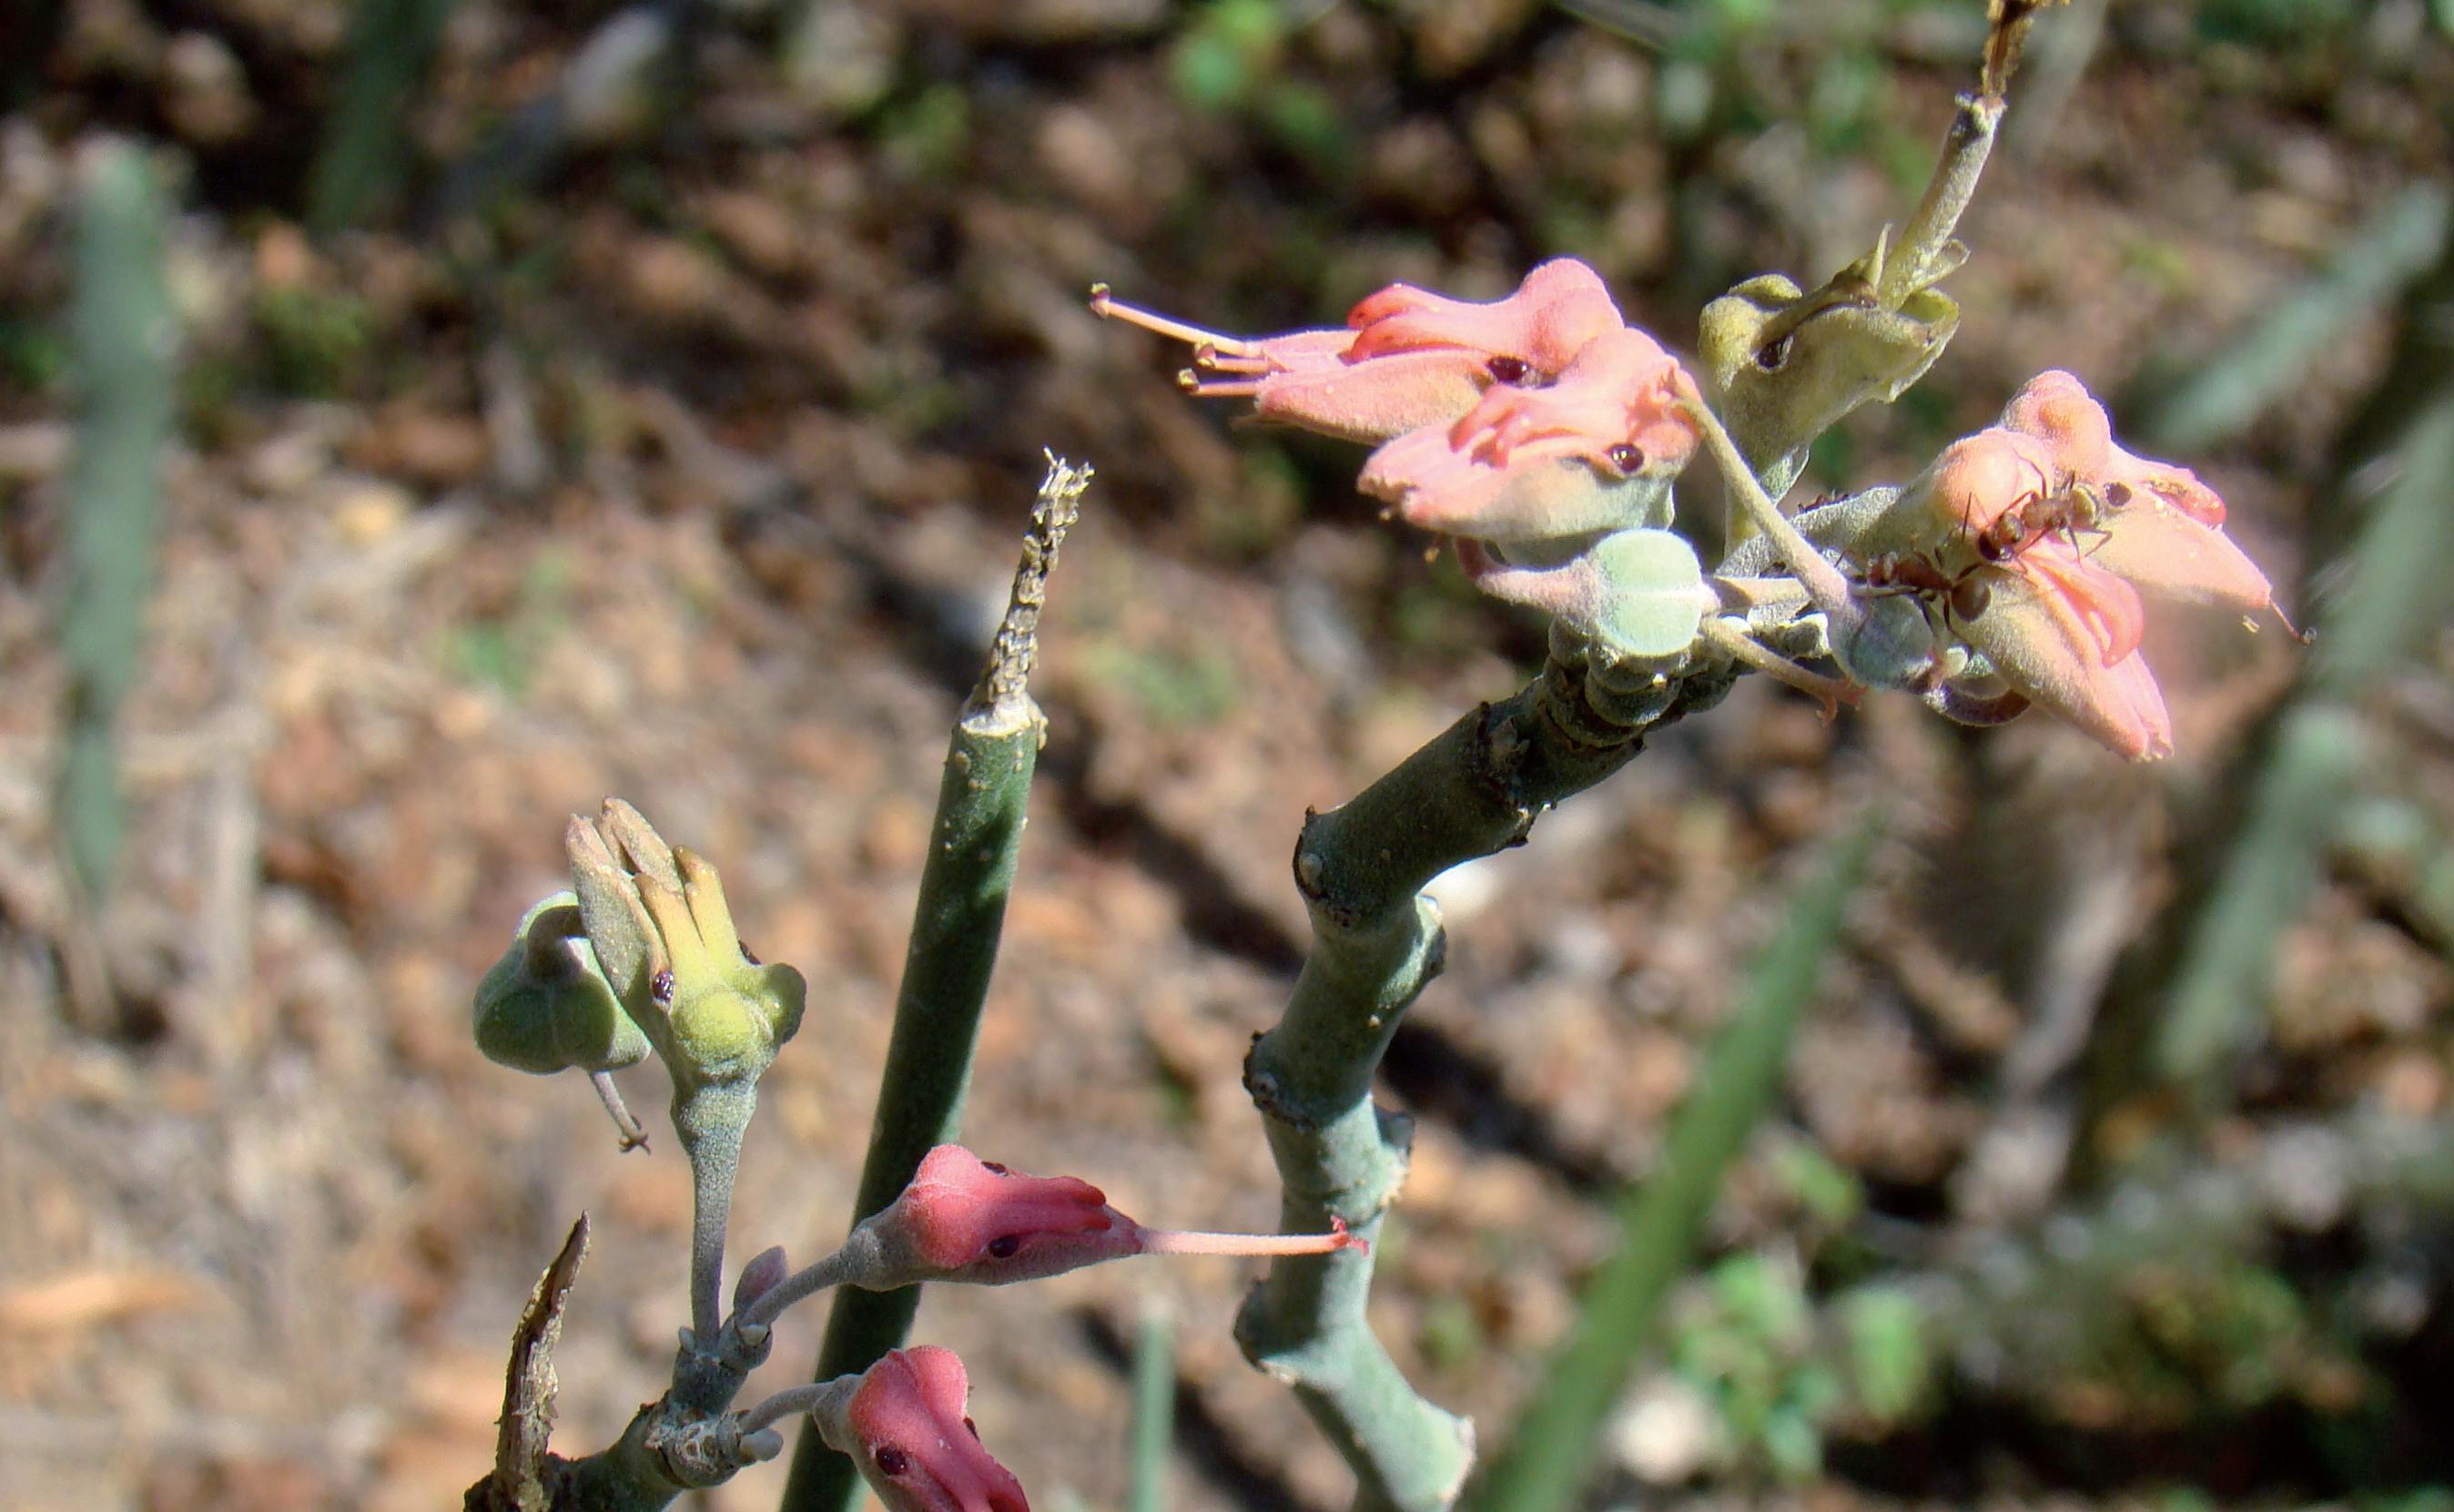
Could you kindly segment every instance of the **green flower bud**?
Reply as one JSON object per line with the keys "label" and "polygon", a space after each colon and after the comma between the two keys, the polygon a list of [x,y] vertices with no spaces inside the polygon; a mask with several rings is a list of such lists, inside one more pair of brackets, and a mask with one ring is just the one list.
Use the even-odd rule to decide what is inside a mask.
{"label": "green flower bud", "polygon": [[582,925],[573,893],[563,892],[540,901],[524,915],[511,947],[480,981],[473,1001],[473,1035],[482,1053],[499,1064],[544,1076],[575,1067],[593,1073],[633,1066],[648,1054],[648,1040],[605,979]]}
{"label": "green flower bud", "polygon": [[761,964],[741,946],[715,869],[691,851],[673,849],[628,805],[611,799],[594,824],[574,817],[566,839],[576,886],[576,905],[608,979],[673,1072],[678,1093],[694,1087],[754,1081],[799,1025],[806,998],[806,981],[794,967]]}
{"label": "green flower bud", "polygon": [[[1809,442],[1865,402],[1894,400],[1929,369],[1958,329],[1958,304],[1931,286],[1910,289],[1890,305],[1878,293],[1884,252],[1881,247],[1810,292],[1777,273],[1752,279],[1707,305],[1700,319],[1700,355],[1720,395],[1722,415],[1771,495],[1777,498],[1795,481]],[[1957,264],[1952,260],[1929,275],[1937,279]]]}

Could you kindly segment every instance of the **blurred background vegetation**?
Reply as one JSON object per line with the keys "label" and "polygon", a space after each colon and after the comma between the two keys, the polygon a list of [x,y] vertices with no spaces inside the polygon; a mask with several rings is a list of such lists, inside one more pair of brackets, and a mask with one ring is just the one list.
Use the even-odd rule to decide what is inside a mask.
{"label": "blurred background vegetation", "polygon": [[[1906,213],[1984,30],[1976,0],[698,0],[514,6],[489,0],[22,0],[0,20],[0,1501],[23,1507],[431,1506],[487,1462],[504,1331],[574,1206],[603,1220],[566,1349],[567,1433],[603,1438],[671,1351],[686,1211],[669,1157],[616,1162],[583,1094],[491,1073],[464,1042],[467,988],[553,871],[560,816],[617,790],[725,864],[760,951],[821,983],[742,1196],[741,1240],[814,1254],[848,1204],[946,716],[987,631],[1043,445],[1101,471],[1049,623],[1047,780],[984,1049],[978,1146],[1026,1168],[1080,1170],[1154,1221],[1266,1222],[1274,1188],[1235,1069],[1301,949],[1285,860],[1303,804],[1330,805],[1540,658],[1541,626],[1487,603],[1353,494],[1353,449],[1230,426],[1173,392],[1168,355],[1082,310],[1088,283],[1232,332],[1320,325],[1392,279],[1489,297],[1544,255],[1581,255],[1675,348],[1711,294],[1764,270],[1818,280]],[[1699,1266],[1622,1329],[1636,1377],[1601,1427],[1595,1506],[1727,1498],[2439,1508],[2454,1502],[2454,7],[2445,0],[2082,0],[2040,25],[1953,283],[1964,328],[1921,388],[1824,439],[1806,488],[1897,482],[2049,365],[2113,397],[2124,438],[2201,470],[2319,644],[2182,619],[2155,629],[2183,752],[2135,771],[2052,729],[1960,732],[1885,700],[1827,728],[1782,691],[1748,686],[1506,855],[1443,881],[1453,961],[1392,1052],[1388,1092],[1424,1129],[1375,1318],[1418,1382],[1499,1439],[1562,1338],[1683,1093],[1816,844],[1872,798],[1893,815],[1800,1025],[1760,1039],[1789,1072],[1701,1232]],[[973,1360],[983,1431],[1050,1505],[1335,1506],[1341,1472],[1223,1338],[1236,1271],[932,1300],[923,1325]],[[1125,1452],[1144,1301],[1175,1320],[1140,1390],[1172,1415],[1172,1456]],[[773,1505],[755,1476],[711,1504]]]}

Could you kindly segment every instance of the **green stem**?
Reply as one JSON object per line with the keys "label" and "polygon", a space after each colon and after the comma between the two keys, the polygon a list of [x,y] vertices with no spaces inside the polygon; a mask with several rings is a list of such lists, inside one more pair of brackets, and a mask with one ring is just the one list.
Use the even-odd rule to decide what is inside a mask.
{"label": "green stem", "polygon": [[733,1194],[744,1135],[756,1102],[755,1082],[703,1087],[676,1105],[673,1117],[694,1177],[694,1217],[691,1271],[691,1327],[699,1349],[714,1347],[722,1320],[723,1259]]}
{"label": "green stem", "polygon": [[438,46],[454,0],[359,0],[352,13],[348,45],[349,61],[310,175],[307,216],[310,227],[321,235],[358,225],[373,205],[396,189],[408,137],[406,124],[412,94]]}
{"label": "green stem", "polygon": [[1173,1322],[1163,1309],[1155,1304],[1146,1311],[1141,1320],[1134,1364],[1134,1402],[1129,1451],[1130,1477],[1126,1512],[1166,1512],[1165,1473],[1172,1434],[1174,1407]]}
{"label": "green stem", "polygon": [[1964,93],[1957,98],[1954,117],[1928,187],[1901,237],[1883,260],[1875,299],[1884,308],[1898,310],[1911,294],[1925,289],[1957,265],[1964,253],[1954,247],[1955,229],[1972,199],[1995,141],[2004,106],[2002,98]]}
{"label": "green stem", "polygon": [[[853,1218],[855,1223],[889,1205],[908,1183],[929,1149],[957,1137],[983,1004],[995,964],[1044,721],[1027,688],[1046,579],[1092,474],[1052,457],[1031,520],[1008,611],[979,684],[962,712],[950,744],[871,1137]],[[919,1302],[917,1286],[886,1292],[838,1291],[814,1379],[822,1381],[860,1372],[905,1341]],[[799,1436],[781,1504],[783,1512],[843,1512],[860,1491],[853,1462],[806,1430]]]}
{"label": "green stem", "polygon": [[[1341,808],[1308,818],[1295,857],[1297,881],[1308,903],[1316,937],[1282,1020],[1254,1044],[1245,1071],[1283,1185],[1282,1229],[1317,1233],[1338,1217],[1360,1237],[1374,1240],[1404,1177],[1407,1121],[1371,1105],[1371,1082],[1403,1011],[1439,969],[1444,943],[1437,908],[1419,890],[1448,868],[1520,842],[1540,812],[1609,776],[1638,752],[1644,730],[1714,703],[1728,686],[1721,675],[1616,682],[1614,669],[1590,665],[1564,637],[1559,637],[1543,675],[1507,702],[1478,708]],[[1288,1383],[1358,1477],[1358,1506],[1436,1512],[1453,1501],[1473,1460],[1471,1426],[1415,1394],[1366,1322],[1373,1254],[1350,1250],[1276,1263],[1239,1314],[1237,1336],[1252,1361]]]}
{"label": "green stem", "polygon": [[1599,1431],[1652,1338],[1661,1300],[1691,1261],[1721,1179],[1778,1092],[1789,1045],[1872,851],[1878,825],[1868,818],[1838,843],[1821,873],[1792,907],[1780,932],[1750,973],[1743,1000],[1698,1067],[1690,1093],[1672,1119],[1658,1170],[1630,1191],[1621,1207],[1622,1244],[1589,1283],[1568,1342],[1545,1375],[1502,1452],[1489,1464],[1471,1502],[1477,1512],[1559,1512],[1574,1503]]}
{"label": "green stem", "polygon": [[125,827],[117,766],[116,728],[120,708],[141,671],[144,625],[161,511],[160,468],[175,414],[176,333],[163,267],[164,212],[152,172],[136,146],[115,140],[96,148],[84,164],[76,244],[76,281],[71,328],[79,407],[68,528],[69,580],[61,607],[60,642],[68,675],[68,732],[59,779],[58,822],[75,880],[87,902],[99,905],[108,895]]}

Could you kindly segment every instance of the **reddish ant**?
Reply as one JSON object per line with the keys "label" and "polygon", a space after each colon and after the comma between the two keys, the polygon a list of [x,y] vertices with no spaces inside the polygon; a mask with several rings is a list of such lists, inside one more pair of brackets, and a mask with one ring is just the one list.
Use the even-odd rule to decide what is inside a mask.
{"label": "reddish ant", "polygon": [[2132,496],[2129,486],[2116,481],[2100,490],[2084,482],[2076,482],[2060,494],[2029,493],[1987,524],[1975,537],[1980,555],[1987,562],[2000,565],[2014,560],[2048,535],[2060,533],[2078,550],[2080,531],[2103,535],[2106,516],[2128,506]]}
{"label": "reddish ant", "polygon": [[1969,622],[1982,615],[1990,602],[1990,583],[1976,575],[1983,563],[1974,564],[1956,575],[1947,574],[1928,555],[1890,552],[1868,560],[1861,578],[1869,596],[1910,595],[1941,601],[1948,617]]}

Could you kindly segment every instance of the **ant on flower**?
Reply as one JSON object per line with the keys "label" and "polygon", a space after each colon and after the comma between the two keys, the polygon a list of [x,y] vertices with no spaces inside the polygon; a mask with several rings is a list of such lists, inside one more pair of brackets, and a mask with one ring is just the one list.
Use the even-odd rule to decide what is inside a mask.
{"label": "ant on flower", "polygon": [[1947,574],[1930,554],[1886,553],[1867,560],[1859,578],[1867,596],[1913,596],[1924,602],[1939,602],[1949,618],[1966,623],[1983,615],[1991,600],[1991,585],[1977,575],[1986,563],[1975,563],[1957,574]]}
{"label": "ant on flower", "polygon": [[2132,490],[2119,480],[2100,488],[2083,481],[2074,481],[2059,494],[2030,493],[1998,515],[1975,535],[1978,552],[1986,562],[1998,565],[2013,561],[2048,535],[2062,534],[2076,551],[2081,549],[2080,533],[2084,531],[2102,539],[2107,535],[2106,521],[2132,502]]}

